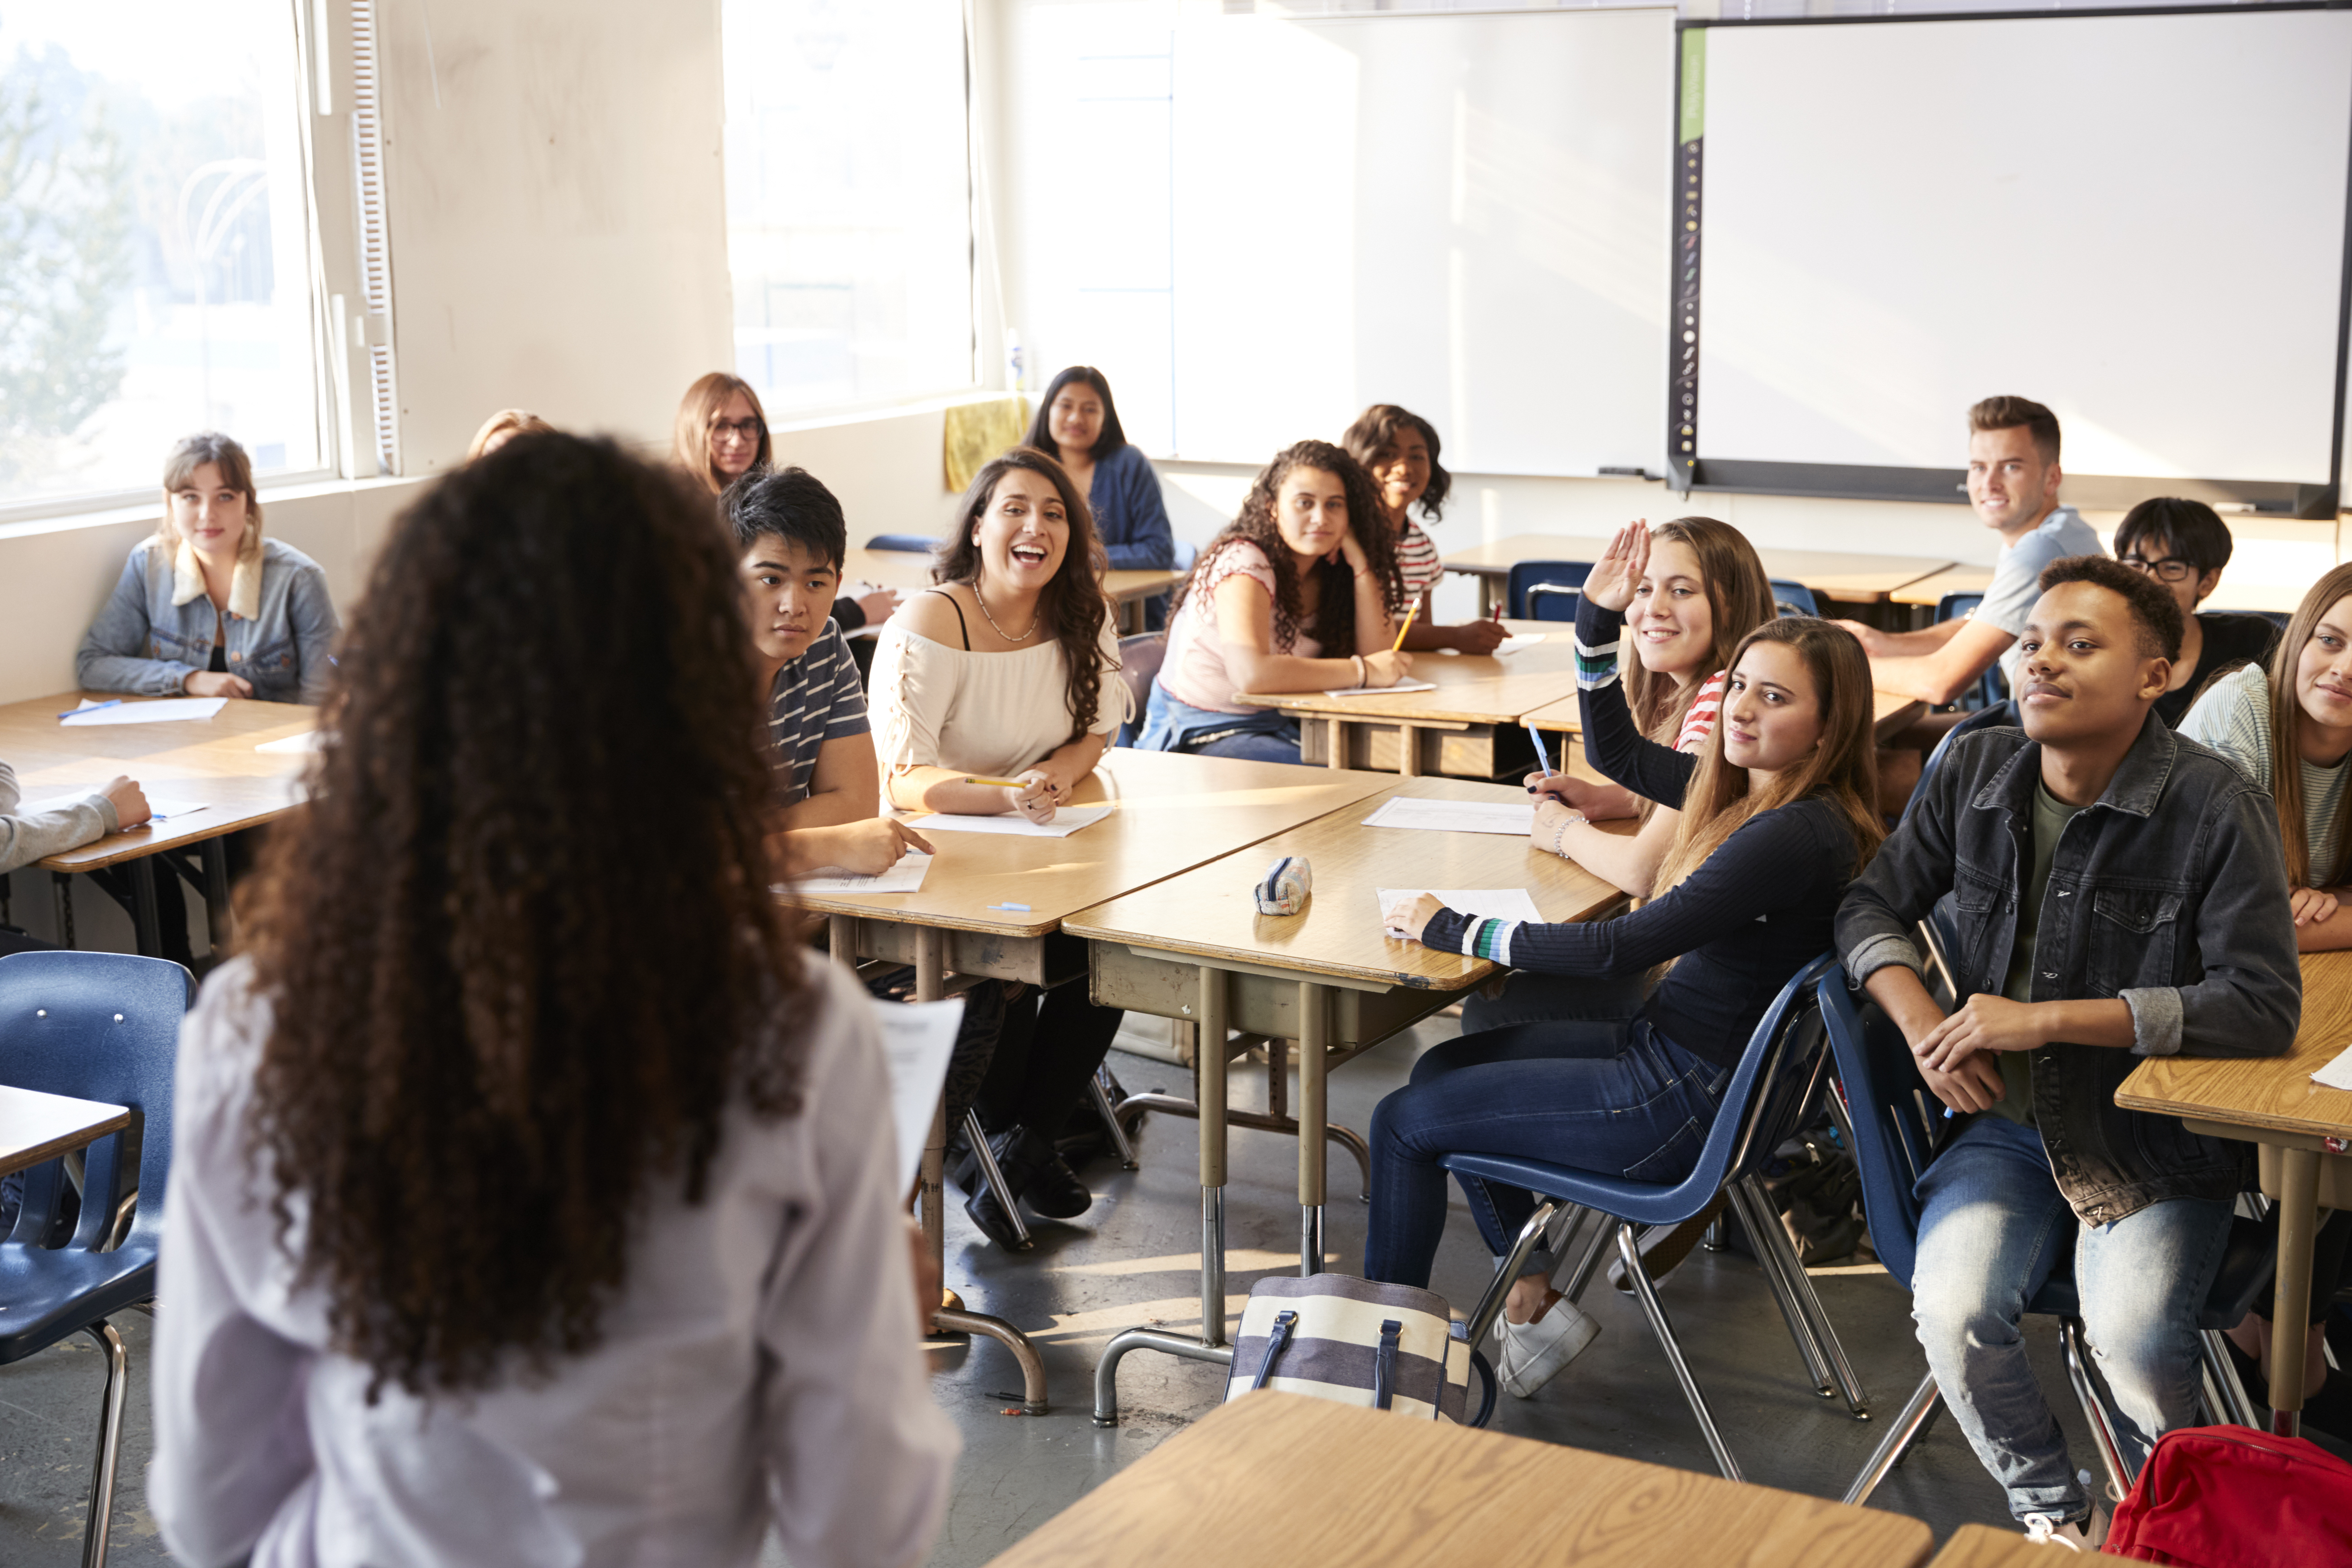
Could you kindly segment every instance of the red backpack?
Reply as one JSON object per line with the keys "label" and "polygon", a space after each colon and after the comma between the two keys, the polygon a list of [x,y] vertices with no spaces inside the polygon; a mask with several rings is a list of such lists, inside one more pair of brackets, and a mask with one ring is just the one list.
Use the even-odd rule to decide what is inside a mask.
{"label": "red backpack", "polygon": [[2103,1552],[2180,1568],[2304,1568],[2352,1564],[2352,1467],[2306,1439],[2282,1437],[2235,1425],[2173,1430],[2160,1439],[2130,1493],[2116,1509]]}

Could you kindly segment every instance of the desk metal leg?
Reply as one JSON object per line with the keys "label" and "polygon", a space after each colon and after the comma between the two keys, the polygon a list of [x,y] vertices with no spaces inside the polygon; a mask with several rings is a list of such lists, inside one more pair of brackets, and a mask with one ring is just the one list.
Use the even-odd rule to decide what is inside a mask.
{"label": "desk metal leg", "polygon": [[1398,728],[1399,752],[1399,773],[1402,778],[1421,777],[1417,748],[1417,732],[1412,725],[1401,723]]}
{"label": "desk metal leg", "polygon": [[207,919],[212,952],[216,958],[226,953],[233,942],[234,912],[231,906],[225,836],[204,840],[199,847],[206,885]]}
{"label": "desk metal leg", "polygon": [[126,868],[132,886],[137,952],[143,956],[163,957],[158,899],[153,857],[142,857],[129,862]]}
{"label": "desk metal leg", "polygon": [[1323,1271],[1323,1210],[1326,1195],[1326,1154],[1324,1141],[1328,1114],[1328,1070],[1329,1034],[1328,992],[1321,984],[1302,981],[1299,993],[1300,1029],[1298,1058],[1299,1099],[1298,1179],[1301,1211],[1301,1276],[1311,1277]]}
{"label": "desk metal leg", "polygon": [[2272,1431],[2281,1436],[2299,1436],[2306,1335],[2302,1331],[2308,1315],[2314,1244],[2318,1222],[2316,1201],[2321,1156],[2315,1150],[2282,1148],[2281,1190],[2278,1198],[2279,1227],[2269,1387],[2273,1410]]}
{"label": "desk metal leg", "polygon": [[1201,965],[1194,1059],[1199,1112],[1199,1162],[1202,1201],[1201,1324],[1197,1342],[1160,1331],[1136,1329],[1118,1333],[1106,1347],[1096,1369],[1094,1423],[1108,1427],[1118,1423],[1116,1373],[1127,1352],[1139,1348],[1230,1366],[1234,1351],[1224,1342],[1224,1194],[1227,1151],[1226,1107],[1228,1016],[1225,975],[1221,970]]}

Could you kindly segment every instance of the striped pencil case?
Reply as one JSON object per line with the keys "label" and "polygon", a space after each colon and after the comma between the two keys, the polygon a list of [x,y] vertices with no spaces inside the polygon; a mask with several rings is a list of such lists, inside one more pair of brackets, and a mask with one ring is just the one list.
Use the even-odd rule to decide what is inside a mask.
{"label": "striped pencil case", "polygon": [[1473,1348],[1460,1337],[1445,1300],[1432,1291],[1328,1273],[1307,1278],[1280,1276],[1263,1279],[1252,1289],[1236,1339],[1227,1400],[1262,1387],[1460,1424],[1464,1421]]}

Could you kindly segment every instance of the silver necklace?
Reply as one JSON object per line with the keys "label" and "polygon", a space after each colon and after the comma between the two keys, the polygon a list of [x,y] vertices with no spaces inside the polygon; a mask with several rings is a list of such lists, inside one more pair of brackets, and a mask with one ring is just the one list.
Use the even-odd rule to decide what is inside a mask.
{"label": "silver necklace", "polygon": [[1013,642],[1024,642],[1034,635],[1042,616],[1042,605],[1033,617],[1031,627],[1016,637],[1008,633],[997,623],[990,611],[981,592],[978,578],[971,583],[975,600],[988,622],[1003,639]]}

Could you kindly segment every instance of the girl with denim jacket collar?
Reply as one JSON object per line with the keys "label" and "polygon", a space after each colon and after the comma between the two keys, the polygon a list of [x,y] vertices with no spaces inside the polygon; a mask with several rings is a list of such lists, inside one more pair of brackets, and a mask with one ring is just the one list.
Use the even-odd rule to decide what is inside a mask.
{"label": "girl with denim jacket collar", "polygon": [[[217,613],[249,620],[258,616],[263,576],[262,512],[247,452],[233,438],[215,431],[183,437],[167,458],[163,481],[165,509],[154,542],[173,551],[173,584],[172,603],[176,608],[206,595]],[[184,679],[184,690],[194,696],[251,697],[251,685],[237,675],[194,670]]]}

